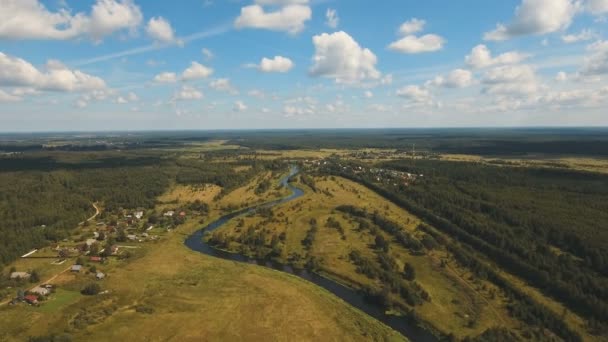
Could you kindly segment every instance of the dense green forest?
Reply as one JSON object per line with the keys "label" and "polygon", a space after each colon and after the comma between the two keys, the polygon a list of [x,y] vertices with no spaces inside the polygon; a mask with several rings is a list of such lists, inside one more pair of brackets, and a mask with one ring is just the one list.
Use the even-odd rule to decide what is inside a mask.
{"label": "dense green forest", "polygon": [[477,163],[446,162],[422,160],[386,162],[378,166],[424,175],[420,180],[409,186],[377,183],[373,177],[345,172],[338,167],[332,166],[324,171],[345,176],[363,183],[460,241],[467,248],[457,251],[462,260],[502,282],[492,269],[482,269],[483,263],[475,262],[475,253],[482,253],[503,268],[525,279],[585,317],[598,329],[607,329],[600,322],[608,321],[608,252],[605,247],[608,243],[608,233],[605,229],[608,217],[608,176],[583,172],[548,169],[518,168],[482,165]]}

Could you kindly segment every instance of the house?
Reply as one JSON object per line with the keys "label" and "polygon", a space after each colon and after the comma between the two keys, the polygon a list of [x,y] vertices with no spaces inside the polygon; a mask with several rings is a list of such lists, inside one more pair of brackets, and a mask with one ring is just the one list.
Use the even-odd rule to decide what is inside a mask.
{"label": "house", "polygon": [[99,238],[99,233],[97,232],[93,232],[93,235],[95,239]]}
{"label": "house", "polygon": [[35,287],[28,292],[38,295],[46,296],[50,294],[51,292],[50,290],[46,288],[41,286],[36,286],[38,287]]}
{"label": "house", "polygon": [[186,212],[182,211],[179,213],[180,218],[181,217],[185,217],[186,216]]}
{"label": "house", "polygon": [[97,280],[101,280],[105,278],[105,274],[101,272],[97,272],[96,274],[96,278]]}
{"label": "house", "polygon": [[136,211],[134,214],[135,218],[140,219],[142,218],[144,214],[143,211]]}
{"label": "house", "polygon": [[38,297],[35,295],[26,295],[24,298],[24,300],[28,303],[33,305],[37,305],[38,303]]}
{"label": "house", "polygon": [[103,260],[103,258],[99,256],[92,256],[88,259],[92,262],[102,262]]}
{"label": "house", "polygon": [[112,245],[110,248],[110,252],[113,256],[114,255],[118,253],[118,246],[116,245]]}
{"label": "house", "polygon": [[30,278],[30,274],[26,272],[12,272],[10,276],[10,279],[28,279]]}
{"label": "house", "polygon": [[132,241],[135,241],[137,238],[138,237],[134,234],[131,234],[127,235],[127,238]]}
{"label": "house", "polygon": [[162,215],[166,217],[171,217],[173,216],[175,212],[171,210],[166,212]]}
{"label": "house", "polygon": [[73,265],[71,268],[71,272],[75,272],[77,273],[81,271],[82,267],[82,265]]}
{"label": "house", "polygon": [[86,241],[86,245],[89,247],[94,244],[98,242],[97,241],[96,239],[87,239]]}

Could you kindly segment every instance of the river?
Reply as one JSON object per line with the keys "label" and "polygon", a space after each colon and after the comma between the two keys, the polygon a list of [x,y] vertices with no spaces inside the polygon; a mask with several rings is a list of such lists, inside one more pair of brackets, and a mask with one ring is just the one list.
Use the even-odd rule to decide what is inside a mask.
{"label": "river", "polygon": [[234,261],[249,263],[271,268],[295,275],[313,283],[327,290],[351,305],[391,327],[412,341],[430,342],[439,340],[428,331],[411,322],[407,318],[391,315],[387,315],[383,309],[365,300],[364,296],[357,291],[329,279],[318,274],[309,272],[305,270],[296,270],[289,266],[265,260],[258,260],[239,254],[216,249],[206,243],[203,238],[204,231],[210,232],[219,228],[234,218],[254,211],[262,207],[271,207],[288,202],[304,195],[304,191],[289,184],[289,179],[298,173],[298,169],[294,166],[288,175],[281,179],[280,184],[288,188],[292,191],[291,195],[274,201],[243,209],[223,216],[214,221],[191,235],[185,240],[185,245],[192,250],[211,256]]}

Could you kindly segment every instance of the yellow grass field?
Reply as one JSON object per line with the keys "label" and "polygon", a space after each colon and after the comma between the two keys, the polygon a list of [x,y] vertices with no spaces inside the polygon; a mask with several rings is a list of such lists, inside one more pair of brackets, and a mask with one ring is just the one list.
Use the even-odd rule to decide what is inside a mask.
{"label": "yellow grass field", "polygon": [[[261,216],[244,216],[241,228],[236,220],[222,229],[228,236],[239,236],[251,226],[257,226],[264,222],[264,228],[270,232],[268,236],[284,232],[286,237],[281,257],[284,262],[291,254],[296,253],[303,256],[307,254],[302,243],[310,226],[310,219],[316,219],[319,227],[309,255],[322,260],[322,272],[342,283],[353,287],[374,285],[374,281],[356,272],[356,268],[348,257],[351,250],[358,250],[365,256],[375,260],[374,250],[369,246],[373,244],[373,236],[367,231],[358,231],[354,222],[347,216],[333,209],[340,205],[352,205],[364,208],[369,212],[377,211],[415,235],[419,233],[415,229],[420,220],[406,211],[389,202],[361,185],[339,177],[317,177],[315,180],[317,193],[302,184],[298,185],[307,190],[303,197],[275,208],[273,217],[278,218],[278,222],[265,222]],[[497,325],[514,327],[517,323],[508,316],[506,304],[500,294],[490,300],[489,283],[469,280],[470,274],[450,268],[440,268],[440,259],[446,257],[445,252],[434,251],[422,256],[413,256],[394,241],[391,245],[390,253],[402,266],[406,261],[415,266],[417,273],[416,281],[431,294],[432,301],[416,308],[416,312],[424,321],[431,322],[434,327],[443,332],[454,332],[457,337],[462,337],[479,334],[486,329]],[[326,227],[325,222],[330,217],[339,222],[344,229],[344,240],[336,229]],[[474,326],[469,323],[472,319],[476,320]],[[391,239],[388,235],[383,233],[386,239]],[[486,290],[482,290],[484,283]]]}

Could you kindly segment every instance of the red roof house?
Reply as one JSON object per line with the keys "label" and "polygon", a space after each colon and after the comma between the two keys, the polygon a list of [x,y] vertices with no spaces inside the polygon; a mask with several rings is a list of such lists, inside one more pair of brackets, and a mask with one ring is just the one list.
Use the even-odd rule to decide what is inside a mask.
{"label": "red roof house", "polygon": [[30,304],[37,304],[38,302],[38,297],[34,295],[26,295],[24,298],[24,300]]}
{"label": "red roof house", "polygon": [[98,256],[91,256],[89,260],[92,262],[101,262],[102,260],[102,258]]}

